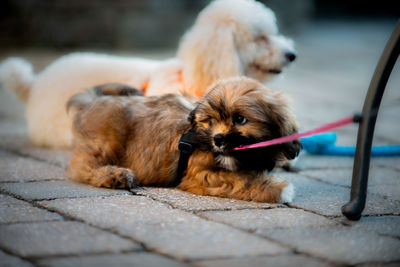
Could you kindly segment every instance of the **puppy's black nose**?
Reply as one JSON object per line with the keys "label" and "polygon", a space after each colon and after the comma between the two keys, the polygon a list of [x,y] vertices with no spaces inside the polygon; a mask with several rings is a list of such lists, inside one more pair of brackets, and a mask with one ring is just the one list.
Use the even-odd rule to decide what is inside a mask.
{"label": "puppy's black nose", "polygon": [[290,62],[293,62],[296,58],[297,57],[295,53],[293,52],[286,52],[285,55],[286,59]]}
{"label": "puppy's black nose", "polygon": [[223,134],[218,134],[214,136],[214,142],[216,146],[220,147],[222,145],[225,138]]}

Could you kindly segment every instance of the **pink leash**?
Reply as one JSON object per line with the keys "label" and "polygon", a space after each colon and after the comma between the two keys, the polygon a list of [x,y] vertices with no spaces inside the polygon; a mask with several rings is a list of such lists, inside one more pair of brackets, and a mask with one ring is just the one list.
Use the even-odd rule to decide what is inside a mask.
{"label": "pink leash", "polygon": [[236,150],[241,150],[255,148],[264,147],[288,142],[300,139],[302,137],[309,136],[321,133],[340,127],[356,122],[360,122],[361,118],[359,115],[354,115],[339,120],[331,123],[326,124],[322,126],[311,130],[282,137],[274,139],[253,144],[249,145],[241,146],[233,149]]}

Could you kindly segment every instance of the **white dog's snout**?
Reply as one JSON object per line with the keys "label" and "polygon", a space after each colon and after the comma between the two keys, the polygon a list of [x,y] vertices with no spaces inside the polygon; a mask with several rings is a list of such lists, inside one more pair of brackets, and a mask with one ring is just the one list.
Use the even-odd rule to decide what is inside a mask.
{"label": "white dog's snout", "polygon": [[292,62],[296,59],[297,55],[295,51],[289,51],[285,52],[285,57],[288,62]]}
{"label": "white dog's snout", "polygon": [[285,52],[291,52],[296,53],[296,51],[294,47],[294,43],[293,40],[282,35],[278,35],[271,38],[271,41],[276,48],[280,48]]}

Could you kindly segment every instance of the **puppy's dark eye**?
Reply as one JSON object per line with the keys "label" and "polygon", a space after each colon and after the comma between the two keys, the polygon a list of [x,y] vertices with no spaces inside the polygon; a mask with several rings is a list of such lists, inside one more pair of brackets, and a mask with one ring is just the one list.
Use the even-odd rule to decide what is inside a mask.
{"label": "puppy's dark eye", "polygon": [[263,35],[259,36],[257,38],[258,41],[267,43],[268,45],[269,43],[270,42],[268,37]]}
{"label": "puppy's dark eye", "polygon": [[200,120],[199,122],[208,124],[210,127],[211,127],[213,123],[212,124],[213,119],[211,117],[207,117],[207,118]]}
{"label": "puppy's dark eye", "polygon": [[247,117],[246,119],[243,115],[237,114],[233,116],[233,123],[236,125],[243,125],[248,122]]}

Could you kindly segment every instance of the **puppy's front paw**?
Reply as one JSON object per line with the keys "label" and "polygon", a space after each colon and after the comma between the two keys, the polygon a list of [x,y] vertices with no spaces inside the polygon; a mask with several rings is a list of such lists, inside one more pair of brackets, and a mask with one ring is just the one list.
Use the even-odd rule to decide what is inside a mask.
{"label": "puppy's front paw", "polygon": [[292,203],[295,196],[295,189],[293,185],[289,183],[286,187],[284,187],[281,193],[281,203]]}

